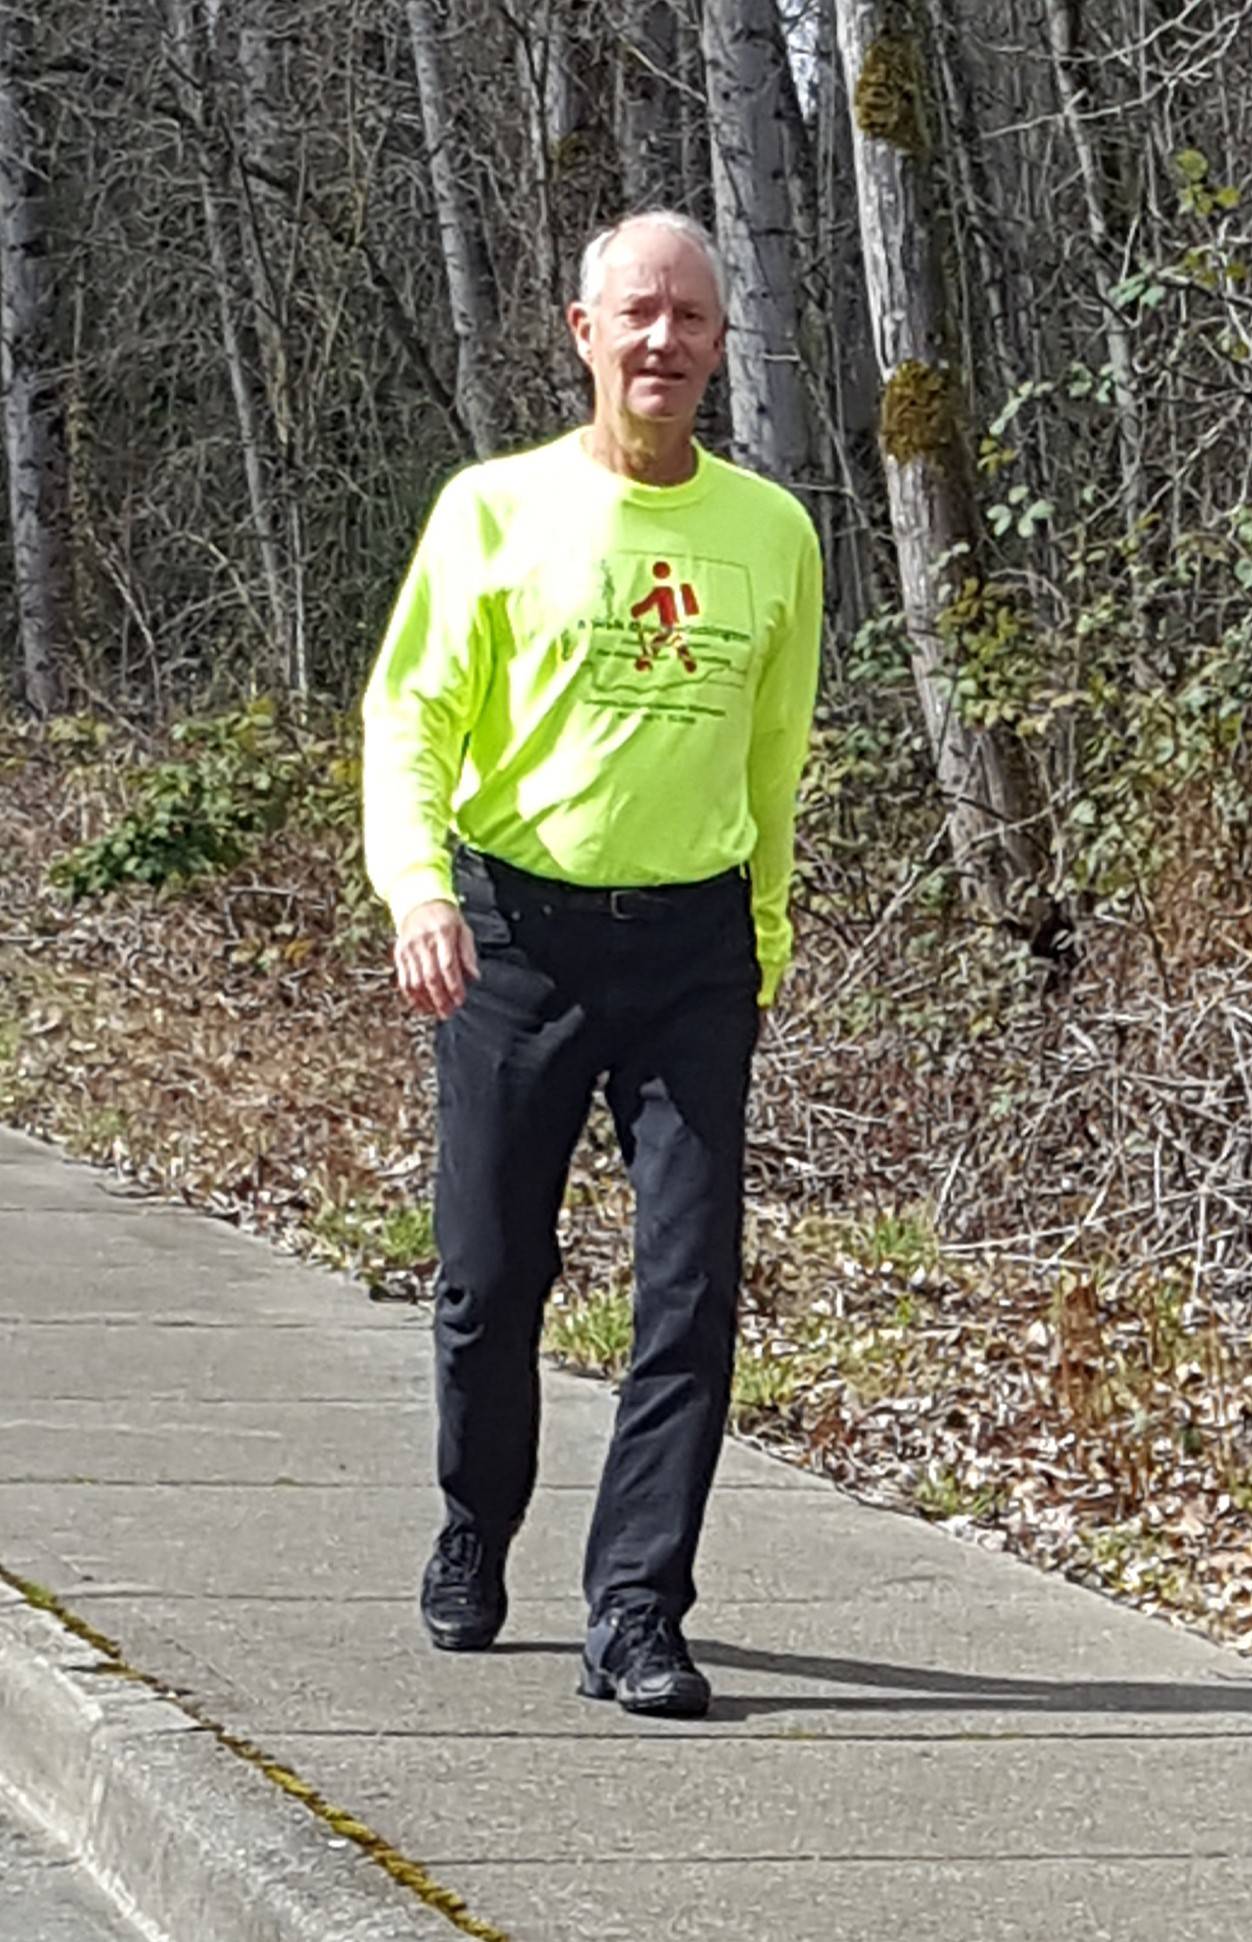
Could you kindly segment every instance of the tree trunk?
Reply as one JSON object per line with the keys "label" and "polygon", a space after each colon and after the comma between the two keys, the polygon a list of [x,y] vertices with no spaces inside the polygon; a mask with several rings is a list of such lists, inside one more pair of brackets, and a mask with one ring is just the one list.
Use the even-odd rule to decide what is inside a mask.
{"label": "tree trunk", "polygon": [[451,107],[453,97],[452,60],[447,40],[450,23],[450,0],[408,0],[408,16],[457,353],[456,397],[459,411],[469,428],[477,455],[483,459],[498,450],[510,433],[510,416],[504,405],[505,385],[501,368],[499,315],[486,241],[467,154],[460,152]]}
{"label": "tree trunk", "polygon": [[815,326],[811,353],[807,353],[817,470],[824,486],[815,506],[828,566],[834,642],[848,641],[886,596],[879,563],[875,559],[875,524],[881,524],[882,479],[873,453],[878,374],[871,345],[856,209],[853,154],[845,87],[836,44],[833,0],[823,0],[817,55],[815,236],[807,277]]}
{"label": "tree trunk", "polygon": [[970,549],[961,577],[976,573],[978,531],[958,382],[953,370],[946,296],[934,223],[922,56],[906,14],[886,0],[835,0],[838,35],[852,115],[862,246],[875,347],[883,385],[880,433],[915,679],[948,815],[953,852],[966,889],[999,915],[1013,907],[1018,885],[1038,879],[1042,851],[1030,835],[1036,816],[1024,755],[1015,737],[963,724],[954,702],[954,670],[946,653],[937,565],[957,545]]}
{"label": "tree trunk", "polygon": [[682,194],[682,117],[680,96],[676,84],[680,50],[677,18],[671,0],[624,0],[618,79],[617,127],[626,205],[635,210],[677,202]]}
{"label": "tree trunk", "polygon": [[4,399],[4,436],[25,698],[33,709],[46,715],[58,706],[72,578],[64,415],[56,381],[55,291],[51,258],[48,171],[38,155],[38,127],[31,81],[34,57],[33,14],[20,6],[0,9],[0,378]]}
{"label": "tree trunk", "polygon": [[1142,427],[1130,335],[1109,295],[1123,271],[1106,212],[1098,148],[1086,118],[1089,111],[1089,91],[1081,74],[1074,0],[1046,0],[1047,27],[1059,100],[1078,163],[1088,228],[1094,250],[1099,296],[1105,322],[1105,342],[1114,384],[1126,523],[1133,530],[1142,512]]}
{"label": "tree trunk", "polygon": [[968,266],[966,280],[979,299],[972,307],[971,326],[986,324],[977,337],[970,331],[970,349],[982,346],[983,357],[975,361],[995,371],[994,384],[970,385],[972,401],[980,388],[997,411],[1025,375],[1018,306],[1014,302],[1015,269],[1008,239],[995,208],[962,36],[965,29],[957,0],[928,0],[932,16],[932,42],[943,92],[948,128],[947,146],[952,156],[952,202],[958,189],[961,208],[952,210],[952,228],[963,264]]}
{"label": "tree trunk", "polygon": [[680,121],[680,176],[682,188],[680,207],[712,231],[716,222],[712,184],[712,169],[704,63],[699,20],[690,18],[685,11],[678,21],[677,46],[677,66],[681,84],[678,106]]}
{"label": "tree trunk", "polygon": [[243,169],[244,206],[242,232],[252,296],[252,308],[275,454],[276,532],[282,535],[286,586],[286,636],[289,653],[288,684],[299,694],[308,694],[310,680],[306,631],[305,565],[300,480],[302,458],[298,404],[288,349],[291,285],[295,264],[282,193],[270,185],[292,175],[290,144],[284,113],[280,49],[283,24],[278,0],[244,0],[239,13],[238,56],[246,147]]}
{"label": "tree trunk", "polygon": [[290,666],[290,631],[284,590],[281,549],[273,513],[273,501],[264,448],[263,417],[255,391],[249,360],[245,357],[235,281],[236,267],[227,239],[227,201],[222,158],[215,139],[217,40],[221,0],[205,0],[203,13],[195,0],[171,0],[172,40],[181,73],[178,82],[185,118],[194,130],[195,150],[210,269],[217,294],[223,347],[236,414],[244,473],[265,586],[273,641],[284,669]]}
{"label": "tree trunk", "polygon": [[736,459],[786,482],[801,483],[810,466],[809,420],[799,359],[796,272],[791,241],[795,218],[788,191],[782,112],[785,58],[775,0],[704,0],[703,40],[718,239],[729,275],[731,323],[727,361]]}

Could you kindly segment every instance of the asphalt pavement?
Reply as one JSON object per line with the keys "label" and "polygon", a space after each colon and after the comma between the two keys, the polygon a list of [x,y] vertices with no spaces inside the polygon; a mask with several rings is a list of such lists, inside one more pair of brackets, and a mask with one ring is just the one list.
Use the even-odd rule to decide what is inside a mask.
{"label": "asphalt pavement", "polygon": [[689,1635],[717,1695],[707,1722],[649,1723],[577,1698],[580,1553],[613,1405],[604,1385],[548,1372],[540,1491],[510,1567],[510,1622],[495,1651],[470,1658],[434,1654],[416,1621],[415,1586],[439,1513],[431,1483],[431,1343],[426,1312],[371,1304],[362,1290],[196,1213],[147,1201],[23,1138],[0,1133],[0,1605],[0,1772],[27,1812],[126,1886],[169,1942],[397,1942],[470,1933],[487,1942],[884,1942],[1245,1942],[1252,1925],[1252,1675],[1244,1657],[913,1520],[861,1506],[817,1478],[730,1443],[714,1494]]}

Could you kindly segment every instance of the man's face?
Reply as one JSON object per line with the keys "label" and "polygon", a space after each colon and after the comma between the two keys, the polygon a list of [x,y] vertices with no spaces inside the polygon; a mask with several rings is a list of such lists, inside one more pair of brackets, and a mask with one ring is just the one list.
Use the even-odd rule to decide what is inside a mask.
{"label": "man's face", "polygon": [[590,308],[576,301],[567,313],[579,354],[593,373],[598,408],[607,407],[612,415],[652,423],[692,423],[708,383],[723,358],[725,323],[711,266],[699,245],[664,227],[642,222],[626,226],[608,247],[601,264],[603,279],[598,301]]}

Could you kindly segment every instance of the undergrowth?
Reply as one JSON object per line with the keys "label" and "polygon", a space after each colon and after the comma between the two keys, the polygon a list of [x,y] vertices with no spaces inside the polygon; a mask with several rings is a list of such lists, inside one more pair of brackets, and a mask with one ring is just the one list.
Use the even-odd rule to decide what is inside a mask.
{"label": "undergrowth", "polygon": [[[1069,901],[1078,947],[1065,967],[1041,960],[970,906],[946,861],[893,623],[865,630],[843,685],[824,701],[800,806],[796,965],[758,1054],[750,1117],[743,1312],[731,1410],[735,1425],[854,1489],[1239,1642],[1252,1619],[1252,1288],[1252,908],[1239,890],[1247,862],[1247,623],[1240,613],[1206,649],[1184,653],[1177,626],[1163,627],[1155,685],[1111,679],[1121,634],[1092,608],[1086,668],[1060,682],[1060,644],[995,690],[1019,726],[1066,717],[1069,772],[1050,780],[1058,887]],[[144,741],[92,720],[0,726],[0,838],[9,880],[0,967],[0,1114],[124,1172],[138,1185],[225,1213],[357,1275],[376,1297],[422,1299],[431,1288],[434,1083],[428,1028],[404,1015],[391,986],[388,929],[363,877],[358,822],[359,749],[352,723],[261,701]],[[547,1316],[548,1351],[566,1363],[620,1377],[630,1357],[629,1203],[607,1114],[597,1107],[575,1159],[561,1230],[567,1269]],[[967,609],[952,648],[977,657]],[[1001,615],[996,638],[1011,661],[1021,644]]]}

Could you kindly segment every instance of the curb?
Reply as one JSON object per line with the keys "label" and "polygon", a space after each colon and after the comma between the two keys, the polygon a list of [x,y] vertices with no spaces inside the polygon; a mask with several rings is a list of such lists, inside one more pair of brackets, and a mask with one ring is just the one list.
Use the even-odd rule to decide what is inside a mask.
{"label": "curb", "polygon": [[59,1846],[72,1850],[148,1942],[453,1942],[459,1930],[507,1939],[497,1931],[438,1911],[388,1878],[360,1842],[341,1837],[229,1747],[210,1725],[108,1651],[0,1580],[0,1791]]}

